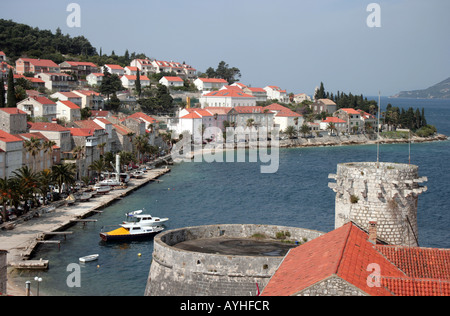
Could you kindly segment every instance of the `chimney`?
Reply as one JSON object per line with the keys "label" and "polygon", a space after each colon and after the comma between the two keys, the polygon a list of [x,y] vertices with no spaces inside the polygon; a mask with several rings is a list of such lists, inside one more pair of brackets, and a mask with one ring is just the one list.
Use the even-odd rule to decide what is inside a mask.
{"label": "chimney", "polygon": [[368,240],[374,244],[376,244],[377,236],[377,222],[375,221],[369,221],[369,225],[368,234],[369,232]]}

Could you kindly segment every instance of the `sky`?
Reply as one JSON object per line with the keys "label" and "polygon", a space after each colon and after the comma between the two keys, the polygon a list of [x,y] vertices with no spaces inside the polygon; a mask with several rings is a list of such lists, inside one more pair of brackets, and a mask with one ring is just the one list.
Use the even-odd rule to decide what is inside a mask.
{"label": "sky", "polygon": [[[225,61],[231,67],[238,67],[242,74],[240,81],[253,87],[278,86],[288,92],[314,94],[314,89],[323,82],[326,90],[334,93],[338,91],[369,96],[391,96],[401,91],[427,88],[450,77],[450,43],[449,39],[450,23],[450,1],[446,0],[281,0],[277,1],[259,0],[76,0],[1,1],[0,18],[14,21],[54,32],[59,26],[63,33],[73,36],[84,35],[98,51],[109,54],[113,51],[121,55],[127,50],[160,60],[184,62],[203,72],[209,67],[216,68],[220,61]],[[69,14],[66,7],[71,3],[77,3],[80,8],[80,27],[68,27],[67,20]],[[369,27],[366,20],[373,12],[367,11],[368,4],[375,2],[379,5],[381,27]]]}

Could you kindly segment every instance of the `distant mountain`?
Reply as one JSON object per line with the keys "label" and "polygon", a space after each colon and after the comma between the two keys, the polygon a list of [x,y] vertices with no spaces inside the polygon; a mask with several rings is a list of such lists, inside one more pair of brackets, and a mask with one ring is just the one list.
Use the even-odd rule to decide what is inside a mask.
{"label": "distant mountain", "polygon": [[423,90],[403,91],[391,97],[398,98],[407,98],[430,99],[450,99],[450,78],[447,79],[433,86]]}

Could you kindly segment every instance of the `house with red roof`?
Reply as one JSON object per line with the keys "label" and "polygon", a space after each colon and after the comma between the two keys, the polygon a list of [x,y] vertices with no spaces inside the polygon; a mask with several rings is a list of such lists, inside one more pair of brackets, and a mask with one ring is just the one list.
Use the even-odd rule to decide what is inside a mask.
{"label": "house with red roof", "polygon": [[88,107],[92,110],[100,110],[104,108],[104,100],[103,96],[99,93],[91,90],[75,90],[71,92],[77,95],[81,98],[81,108],[85,108]]}
{"label": "house with red roof", "polygon": [[223,86],[228,85],[227,81],[223,79],[209,78],[197,78],[194,82],[195,85],[199,91],[205,92],[209,92],[215,90],[220,90]]}
{"label": "house with red roof", "polygon": [[55,142],[57,147],[60,148],[62,158],[65,158],[72,149],[72,141],[70,131],[70,129],[62,126],[54,122],[51,123],[47,122],[38,122],[34,123],[30,122],[28,124],[30,133],[38,132],[45,136],[48,139]]}
{"label": "house with red roof", "polygon": [[24,162],[22,161],[23,155],[23,139],[15,135],[10,134],[0,129],[0,157],[3,158],[0,162],[0,178],[8,177],[12,177],[14,171],[22,167]]}
{"label": "house with red roof", "polygon": [[127,66],[125,67],[124,68],[125,74],[128,75],[132,75],[136,76],[137,75],[137,71],[139,70],[141,75],[141,72],[138,67],[132,66]]}
{"label": "house with red roof", "polygon": [[175,87],[183,87],[184,85],[184,81],[182,78],[175,76],[165,76],[160,79],[159,83],[168,87],[168,88]]}
{"label": "house with red roof", "polygon": [[79,95],[73,92],[59,92],[52,94],[50,97],[54,99],[57,99],[61,101],[69,101],[75,104],[80,107],[81,107],[82,103],[82,97]]}
{"label": "house with red roof", "polygon": [[279,102],[288,103],[289,103],[289,98],[287,94],[286,90],[283,90],[277,86],[270,85],[263,88],[266,91],[268,100],[278,100]]}
{"label": "house with red roof", "polygon": [[30,77],[26,77],[22,75],[16,74],[14,76],[14,80],[16,83],[16,80],[21,78],[27,80],[31,85],[34,89],[43,88],[45,87],[45,82],[42,80],[38,78]]}
{"label": "house with red roof", "polygon": [[88,85],[93,86],[97,86],[101,85],[104,75],[103,73],[92,73],[88,75],[87,76],[86,78]]}
{"label": "house with red roof", "polygon": [[[53,145],[50,151],[48,148],[42,148],[38,154],[34,156],[24,148],[23,153],[22,161],[23,165],[27,166],[33,169],[33,171],[38,172],[42,171],[46,169],[50,169],[56,163],[60,163],[60,149],[57,145]],[[16,135],[21,138],[22,138],[24,142],[29,141],[32,139],[39,139],[41,146],[50,140],[41,133],[39,132],[31,132],[29,133],[23,133]]]}
{"label": "house with red roof", "polygon": [[13,73],[14,71],[14,67],[10,66],[6,61],[0,61],[0,79],[5,78],[4,80],[6,81],[7,78],[9,73],[9,69],[13,69]]}
{"label": "house with red roof", "polygon": [[202,108],[209,107],[225,107],[248,106],[256,106],[256,98],[251,95],[249,95],[238,89],[221,89],[223,90],[213,91],[203,95],[200,99],[200,103]]}
{"label": "house with red roof", "polygon": [[149,75],[157,72],[156,71],[156,70],[152,63],[153,62],[148,59],[134,59],[130,64],[131,67],[135,67],[139,69],[142,74]]}
{"label": "house with red roof", "polygon": [[35,78],[39,78],[45,82],[45,88],[51,91],[70,91],[76,86],[77,82],[71,75],[64,73],[40,73],[35,75]]}
{"label": "house with red roof", "polygon": [[57,114],[57,119],[63,119],[67,121],[74,121],[81,120],[81,110],[79,106],[74,103],[70,101],[58,101],[56,102],[57,108],[56,106]]}
{"label": "house with red roof", "polygon": [[12,134],[16,134],[25,133],[27,130],[27,113],[17,108],[12,107],[10,108],[0,108],[0,129],[8,133]]}
{"label": "house with red roof", "polygon": [[278,127],[280,131],[285,131],[288,126],[293,126],[298,130],[302,126],[304,121],[303,116],[295,112],[288,108],[276,103],[270,105],[263,108],[274,113],[273,118],[273,123],[274,127]]}
{"label": "house with red roof", "polygon": [[57,64],[50,60],[42,59],[23,58],[19,58],[16,62],[16,74],[23,74],[27,72],[36,73],[34,74],[43,73],[60,73],[60,68]]}
{"label": "house with red roof", "polygon": [[56,103],[52,101],[45,97],[30,97],[23,100],[17,104],[17,108],[25,112],[29,115],[34,118],[41,117],[47,119],[50,123],[54,119],[56,119],[57,112],[56,111]]}
{"label": "house with red roof", "polygon": [[335,130],[338,134],[347,131],[347,122],[337,117],[328,117],[324,120],[323,120],[319,123],[320,125],[320,130],[329,130],[329,127],[334,125]]}
{"label": "house with red roof", "polygon": [[61,72],[70,73],[76,75],[78,79],[79,78],[84,77],[92,73],[96,73],[99,72],[99,67],[93,63],[91,62],[66,61],[58,65],[60,66]]}
{"label": "house with red roof", "polygon": [[441,249],[383,245],[377,238],[375,226],[369,233],[363,230],[354,223],[350,222],[343,226],[290,250],[262,292],[262,296],[450,296],[450,249]]}
{"label": "house with red roof", "polygon": [[123,67],[119,65],[113,64],[107,64],[103,66],[107,69],[107,71],[112,74],[117,74],[119,77],[124,75],[125,73],[125,71]]}
{"label": "house with red roof", "polygon": [[273,123],[274,112],[261,106],[237,106],[228,111],[228,121],[235,127],[247,127],[251,126],[256,128],[263,127],[268,128],[266,129],[271,130]]}
{"label": "house with red roof", "polygon": [[364,127],[364,123],[361,119],[361,112],[362,111],[351,108],[341,108],[334,113],[334,116],[346,121],[347,125],[347,132],[350,133],[359,131]]}
{"label": "house with red roof", "polygon": [[[125,89],[135,89],[135,85],[137,78],[137,76],[135,75],[124,75],[120,78],[122,83],[122,84]],[[150,86],[150,80],[147,76],[143,75],[140,75],[140,79],[141,87],[142,88],[149,86]]]}

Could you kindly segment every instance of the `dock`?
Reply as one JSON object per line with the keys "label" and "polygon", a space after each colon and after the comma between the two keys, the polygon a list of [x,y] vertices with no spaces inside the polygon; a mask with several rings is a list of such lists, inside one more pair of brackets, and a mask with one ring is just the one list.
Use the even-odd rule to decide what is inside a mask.
{"label": "dock", "polygon": [[63,230],[79,223],[95,223],[97,219],[89,219],[90,216],[101,214],[102,210],[120,199],[130,194],[136,190],[171,171],[167,166],[161,168],[148,170],[142,179],[135,179],[130,182],[128,187],[115,190],[107,194],[100,196],[93,200],[68,206],[61,203],[55,207],[51,206],[52,212],[46,212],[42,211],[38,218],[33,218],[26,221],[20,220],[13,222],[14,226],[13,230],[0,230],[0,249],[8,251],[7,261],[8,260],[9,267],[20,269],[44,269],[48,268],[48,260],[27,260],[33,257],[33,252],[39,244],[54,244],[59,246],[63,245],[63,241],[53,240],[44,240],[48,237],[63,236],[65,238],[73,232]]}

